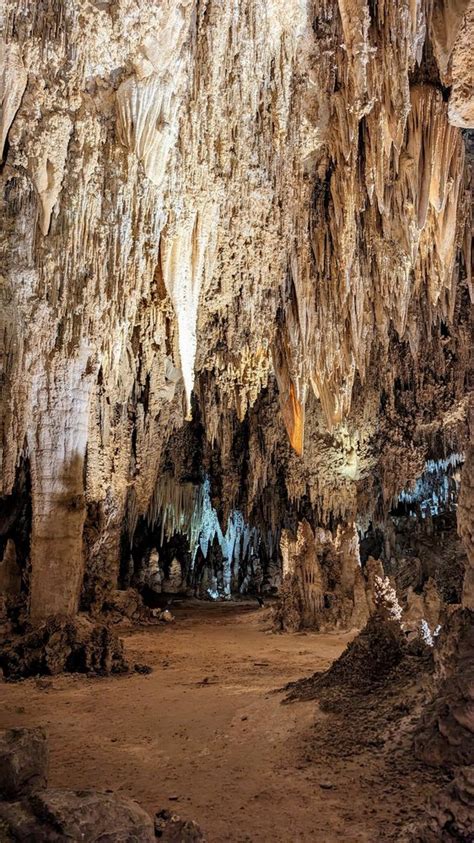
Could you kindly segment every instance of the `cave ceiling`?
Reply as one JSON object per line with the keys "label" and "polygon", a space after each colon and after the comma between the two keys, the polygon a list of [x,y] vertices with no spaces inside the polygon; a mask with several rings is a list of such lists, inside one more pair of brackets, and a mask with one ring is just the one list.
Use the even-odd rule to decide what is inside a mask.
{"label": "cave ceiling", "polygon": [[277,518],[270,491],[283,488],[286,501],[307,499],[320,517],[372,518],[424,472],[425,461],[464,451],[468,429],[471,268],[470,128],[474,125],[473,52],[474,4],[461,0],[206,0],[116,0],[96,2],[6,0],[3,23],[1,139],[2,151],[2,302],[0,344],[3,366],[1,427],[3,495],[11,494],[22,454],[30,460],[33,509],[33,544],[46,538],[47,522],[65,499],[78,505],[70,536],[82,529],[84,505],[102,503],[107,523],[135,522],[150,509],[159,478],[168,471],[187,481],[197,449],[202,459],[196,470],[216,478],[224,511],[236,504]]}

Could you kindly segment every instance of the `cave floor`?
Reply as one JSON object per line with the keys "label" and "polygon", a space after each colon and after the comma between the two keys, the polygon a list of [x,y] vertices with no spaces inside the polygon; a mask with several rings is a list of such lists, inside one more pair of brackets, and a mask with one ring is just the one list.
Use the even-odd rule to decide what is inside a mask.
{"label": "cave floor", "polygon": [[122,630],[130,663],[145,663],[154,668],[152,674],[98,679],[76,676],[64,676],[0,685],[1,727],[44,725],[50,741],[50,786],[109,789],[131,796],[152,813],[166,807],[200,823],[209,841],[266,841],[313,841],[317,843],[399,840],[400,824],[410,815],[410,805],[422,800],[416,775],[388,788],[390,757],[376,749],[340,758],[314,753],[314,735],[322,736],[330,716],[320,713],[314,701],[280,705],[285,695],[274,691],[290,681],[327,667],[342,651],[352,636],[339,634],[270,635],[268,610],[256,609],[254,604],[192,604],[173,610],[177,620],[173,625]]}

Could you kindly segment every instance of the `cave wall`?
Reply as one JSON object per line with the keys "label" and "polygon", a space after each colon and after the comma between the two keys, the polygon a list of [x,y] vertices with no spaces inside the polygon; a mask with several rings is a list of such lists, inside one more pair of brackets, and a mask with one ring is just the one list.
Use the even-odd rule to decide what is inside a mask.
{"label": "cave wall", "polygon": [[[472,89],[468,86],[473,3],[447,0],[394,3],[389,0],[237,0],[233,3],[182,1],[6,0],[2,38],[2,251],[0,352],[4,370],[1,395],[2,495],[11,495],[21,455],[27,454],[31,468],[30,612],[33,618],[76,611],[83,581],[117,585],[124,532],[131,538],[139,520],[150,513],[171,435],[190,426],[194,392],[207,445],[223,513],[235,506],[245,474],[244,506],[281,528],[282,501],[309,500],[319,519],[382,516],[398,493],[421,474],[425,461],[464,450],[467,437],[470,259],[470,170],[464,134],[472,123]],[[246,471],[236,448],[241,424],[246,424]],[[286,485],[275,505],[266,490],[282,486]]]}

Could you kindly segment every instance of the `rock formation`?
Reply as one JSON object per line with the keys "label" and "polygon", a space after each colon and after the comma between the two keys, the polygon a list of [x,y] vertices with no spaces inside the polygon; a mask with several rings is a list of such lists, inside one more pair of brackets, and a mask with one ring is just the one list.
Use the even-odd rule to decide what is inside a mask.
{"label": "rock formation", "polygon": [[[163,528],[163,512],[193,540],[187,568],[192,569],[199,529],[192,517],[206,481],[224,535],[231,514],[239,511],[250,529],[259,528],[266,567],[277,558],[281,528],[295,530],[310,507],[315,526],[383,523],[393,502],[422,475],[426,465],[465,451],[469,356],[470,228],[470,128],[473,117],[471,40],[474,10],[468,0],[404,3],[358,0],[240,0],[232,4],[191,0],[29,3],[7,0],[3,18],[1,116],[2,273],[1,392],[2,498],[0,530],[4,558],[1,580],[26,595],[32,622],[101,602],[104,592],[126,583],[128,562],[156,525]],[[222,581],[240,583],[233,561],[224,556],[229,569]],[[20,499],[21,476],[29,478]]]}
{"label": "rock formation", "polygon": [[305,520],[298,525],[296,539],[292,538],[290,531],[284,529],[281,540],[281,549],[283,560],[282,582],[280,603],[276,615],[276,627],[296,630],[306,627],[321,630],[362,628],[375,610],[375,585],[377,577],[383,577],[383,568],[381,562],[370,558],[363,572],[359,557],[359,542],[355,525],[339,528],[334,539],[329,530],[317,529],[315,535]]}
{"label": "rock formation", "polygon": [[[172,594],[220,599],[280,591],[275,618],[279,629],[364,629],[332,674],[361,666],[365,682],[402,662],[411,645],[433,648],[435,668],[429,702],[420,721],[416,748],[420,758],[449,769],[453,778],[416,839],[470,839],[472,737],[474,568],[474,462],[469,430],[471,368],[473,92],[474,3],[469,0],[164,0],[41,0],[6,0],[1,21],[0,60],[1,255],[0,288],[0,629],[9,639],[0,657],[7,678],[72,670],[100,673],[126,670],[122,645],[103,620],[142,620],[165,607]],[[156,826],[138,807],[109,796],[46,791],[0,807],[0,821],[13,835],[50,834],[45,817],[65,834],[106,829],[111,817],[141,840],[201,834],[178,818],[162,816]],[[380,609],[381,594],[393,611],[389,619]]]}
{"label": "rock formation", "polygon": [[126,673],[128,669],[123,650],[123,642],[103,623],[94,624],[90,619],[82,615],[78,615],[73,619],[54,615],[18,639],[15,635],[7,635],[0,648],[0,667],[6,678],[15,679],[43,674],[54,675],[67,671],[87,673],[97,675]]}
{"label": "rock formation", "polygon": [[435,688],[432,699],[423,714],[415,740],[416,755],[429,764],[447,769],[452,777],[452,783],[431,802],[425,819],[420,822],[420,833],[423,840],[468,840],[472,833],[474,814],[473,762],[474,756],[474,716],[473,711],[474,683],[474,615],[472,601],[473,556],[472,513],[472,485],[474,454],[470,446],[463,471],[458,523],[467,550],[467,564],[463,593],[463,605],[452,612],[440,636],[439,645],[434,649],[435,663]]}
{"label": "rock formation", "polygon": [[[474,639],[474,453],[472,445],[472,169],[474,157],[474,0],[5,0],[0,18],[0,664],[5,680],[68,671],[100,675],[128,671],[124,648],[112,624],[174,620],[167,606],[179,598],[275,597],[274,622],[278,631],[361,631],[327,674],[307,680],[308,697],[334,692],[345,712],[358,694],[374,724],[374,688],[388,718],[403,730],[404,682],[418,682],[424,698],[410,750],[416,762],[445,770],[451,781],[421,813],[411,841],[470,840],[474,826]],[[164,840],[204,840],[197,825],[163,810],[153,820],[137,804],[115,794],[48,789],[46,738],[41,730],[0,737],[0,838]]]}

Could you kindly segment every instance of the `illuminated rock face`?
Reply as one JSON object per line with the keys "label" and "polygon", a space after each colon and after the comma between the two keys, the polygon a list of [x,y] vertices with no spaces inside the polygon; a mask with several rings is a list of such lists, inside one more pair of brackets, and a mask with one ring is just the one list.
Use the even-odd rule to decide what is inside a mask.
{"label": "illuminated rock face", "polygon": [[322,630],[363,628],[369,617],[375,610],[375,595],[374,578],[384,576],[381,562],[371,559],[362,572],[359,556],[359,542],[354,523],[338,529],[334,537],[329,530],[318,528],[313,532],[309,524],[304,521],[299,523],[295,537],[289,530],[282,531],[281,546],[283,565],[282,597],[277,613],[277,626],[286,629],[296,630],[306,627]]}
{"label": "illuminated rock face", "polygon": [[[0,124],[4,270],[1,276],[0,350],[4,371],[1,396],[2,495],[11,495],[20,459],[30,467],[32,500],[30,606],[33,616],[76,611],[85,569],[113,584],[118,575],[120,542],[152,508],[168,442],[198,406],[208,461],[220,463],[222,508],[257,511],[271,530],[279,516],[272,493],[283,474],[288,500],[308,499],[320,518],[369,519],[421,475],[425,462],[462,451],[466,440],[467,298],[471,283],[469,173],[462,130],[472,125],[472,3],[349,0],[236,0],[232,3],[181,0],[36,5],[34,13],[21,0],[6,0]],[[247,464],[236,444],[240,422],[246,432]]]}

